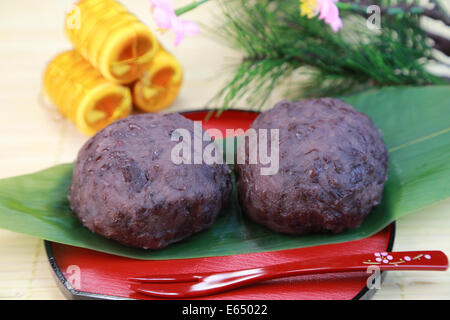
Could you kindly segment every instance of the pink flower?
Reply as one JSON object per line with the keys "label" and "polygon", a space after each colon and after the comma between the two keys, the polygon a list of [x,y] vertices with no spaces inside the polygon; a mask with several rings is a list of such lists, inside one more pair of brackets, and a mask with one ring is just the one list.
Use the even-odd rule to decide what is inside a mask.
{"label": "pink flower", "polygon": [[336,32],[340,29],[343,25],[342,21],[339,16],[339,11],[335,3],[339,0],[319,0],[318,3],[318,8],[320,13],[319,18],[319,20],[323,20],[326,22],[325,23],[329,24],[333,31]]}
{"label": "pink flower", "polygon": [[187,20],[183,20],[177,17],[175,13],[174,7],[171,0],[150,0],[151,7],[153,11],[153,15],[156,25],[161,29],[172,29],[175,34],[175,39],[174,44],[175,46],[179,45],[186,35],[199,35],[199,30],[198,26],[194,22]]}

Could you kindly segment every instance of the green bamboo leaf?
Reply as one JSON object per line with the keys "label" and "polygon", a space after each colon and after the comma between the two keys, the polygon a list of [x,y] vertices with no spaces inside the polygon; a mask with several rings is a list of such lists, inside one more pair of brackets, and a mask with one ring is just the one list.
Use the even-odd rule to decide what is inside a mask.
{"label": "green bamboo leaf", "polygon": [[33,174],[0,180],[0,227],[10,230],[49,240],[118,255],[141,259],[174,259],[226,255],[277,250],[327,244],[355,240],[372,235],[403,215],[416,211],[450,196],[450,105],[448,101],[450,86],[433,86],[431,87],[395,87],[363,92],[343,99],[368,115],[382,131],[383,137],[390,152],[390,162],[389,179],[386,184],[382,203],[372,211],[361,227],[335,235],[329,234],[318,234],[302,236],[291,236],[275,233],[248,220],[242,214],[236,200],[236,192],[230,206],[226,209],[211,228],[190,238],[159,251],[149,251],[127,247],[94,234],[82,226],[68,206],[67,193],[71,180],[72,164],[61,165]]}

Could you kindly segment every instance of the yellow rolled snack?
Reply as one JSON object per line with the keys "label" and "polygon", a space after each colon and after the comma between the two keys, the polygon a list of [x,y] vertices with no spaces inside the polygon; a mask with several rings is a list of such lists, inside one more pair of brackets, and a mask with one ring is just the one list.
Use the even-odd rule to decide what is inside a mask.
{"label": "yellow rolled snack", "polygon": [[70,119],[80,131],[88,135],[92,135],[117,119],[128,116],[132,110],[132,101],[130,89],[127,87],[112,83],[108,81],[87,61],[76,51],[68,51],[59,55],[50,62],[44,74],[44,89],[46,94],[49,98],[59,109],[62,114]]}
{"label": "yellow rolled snack", "polygon": [[[66,34],[78,52],[94,66],[107,79],[122,84],[128,84],[138,79],[149,66],[153,57],[158,49],[158,44],[154,35],[149,29],[124,7],[114,0],[80,0],[76,5],[80,14],[80,22],[75,28],[71,23],[66,23]],[[65,19],[71,19],[70,13]]]}
{"label": "yellow rolled snack", "polygon": [[149,69],[134,85],[132,90],[133,100],[136,107],[146,112],[157,112],[169,106],[174,101],[178,94],[182,83],[182,78],[183,74],[181,66],[177,59],[166,51],[161,48],[156,54]]}

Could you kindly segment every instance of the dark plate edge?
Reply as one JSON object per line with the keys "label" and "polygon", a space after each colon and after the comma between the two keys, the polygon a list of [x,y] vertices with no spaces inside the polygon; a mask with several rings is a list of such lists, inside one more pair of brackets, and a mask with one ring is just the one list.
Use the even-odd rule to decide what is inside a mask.
{"label": "dark plate edge", "polygon": [[73,288],[60,269],[55,260],[51,246],[53,242],[44,239],[44,245],[45,249],[52,272],[53,277],[57,284],[59,289],[67,299],[78,300],[130,300],[122,297],[86,292],[87,291],[80,291]]}

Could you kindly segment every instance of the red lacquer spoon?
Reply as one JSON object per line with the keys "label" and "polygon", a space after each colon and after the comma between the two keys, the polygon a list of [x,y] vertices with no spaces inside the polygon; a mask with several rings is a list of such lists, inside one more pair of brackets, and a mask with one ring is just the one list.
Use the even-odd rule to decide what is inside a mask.
{"label": "red lacquer spoon", "polygon": [[445,271],[448,267],[448,258],[442,251],[408,251],[406,252],[382,252],[332,257],[285,263],[256,268],[233,271],[212,273],[183,274],[163,275],[132,278],[128,279],[133,282],[130,286],[134,291],[148,295],[167,298],[189,298],[210,295],[262,281],[279,278],[293,276],[313,274],[344,272],[367,271],[369,267],[373,269],[386,270],[398,270]]}

